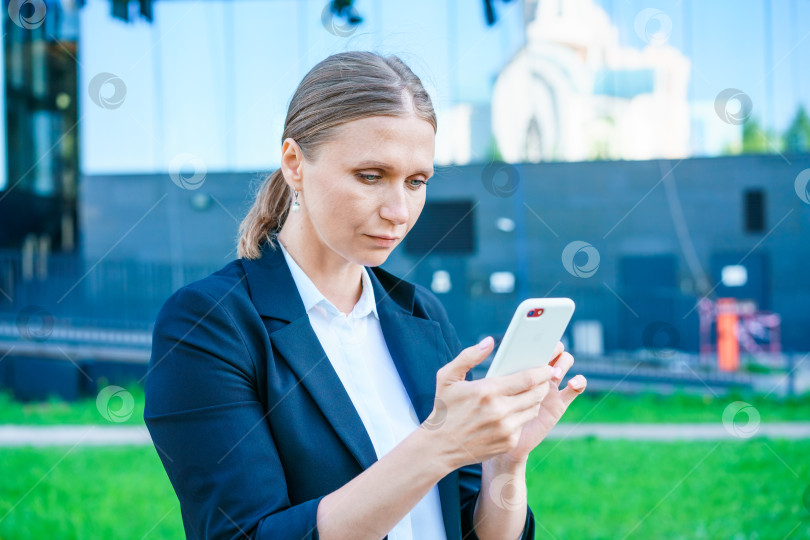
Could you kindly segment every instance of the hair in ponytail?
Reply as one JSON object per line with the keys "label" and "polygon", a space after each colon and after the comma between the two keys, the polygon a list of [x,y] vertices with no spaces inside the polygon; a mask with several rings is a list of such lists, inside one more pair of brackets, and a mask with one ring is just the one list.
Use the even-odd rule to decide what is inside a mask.
{"label": "hair in ponytail", "polygon": [[[437,126],[433,105],[420,80],[402,60],[393,55],[385,57],[373,52],[353,51],[333,55],[320,62],[307,73],[297,88],[289,104],[281,141],[291,138],[297,142],[306,158],[314,161],[319,147],[330,140],[339,126],[352,121],[375,116],[405,116],[412,114],[429,122],[435,131]],[[252,206],[240,225],[237,251],[238,257],[251,259],[260,258],[262,243],[266,241],[273,246],[273,234],[279,232],[287,218],[292,198],[292,191],[285,181],[280,168],[265,177],[258,189]]]}
{"label": "hair in ponytail", "polygon": [[250,259],[258,258],[260,253],[259,246],[266,239],[272,243],[271,233],[279,231],[285,220],[289,209],[289,194],[290,190],[284,179],[281,169],[277,169],[265,177],[258,188],[253,205],[239,226],[238,256]]}

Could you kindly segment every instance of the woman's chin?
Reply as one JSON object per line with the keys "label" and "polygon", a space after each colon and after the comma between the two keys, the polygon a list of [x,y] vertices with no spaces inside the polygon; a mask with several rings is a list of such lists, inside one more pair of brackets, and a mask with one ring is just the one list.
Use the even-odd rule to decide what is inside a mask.
{"label": "woman's chin", "polygon": [[363,263],[364,266],[373,267],[379,266],[383,264],[387,259],[391,251],[387,251],[383,254],[381,253],[371,257],[366,257],[366,262]]}
{"label": "woman's chin", "polygon": [[379,266],[385,262],[393,250],[392,248],[374,248],[370,249],[366,249],[359,253],[357,258],[355,259],[358,264],[365,266],[372,267]]}

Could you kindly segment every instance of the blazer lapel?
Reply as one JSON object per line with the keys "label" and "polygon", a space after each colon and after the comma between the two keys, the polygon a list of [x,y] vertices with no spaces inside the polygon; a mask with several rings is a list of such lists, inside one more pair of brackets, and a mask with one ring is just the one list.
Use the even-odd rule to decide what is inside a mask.
{"label": "blazer lapel", "polygon": [[289,323],[274,330],[267,324],[270,340],[279,355],[292,369],[342,441],[363,469],[368,468],[377,460],[376,452],[361,420],[311,325],[302,301],[281,250],[271,248],[266,242],[262,248],[262,258],[253,260],[241,259],[245,271],[252,301],[262,317],[276,319]]}
{"label": "blazer lapel", "polygon": [[414,288],[412,284],[403,281],[388,290],[382,283],[377,274],[386,279],[392,275],[377,268],[371,268],[369,273],[373,287],[380,324],[386,344],[405,388],[410,398],[420,423],[428,417],[433,409],[435,393],[435,374],[441,365],[443,347],[440,327],[437,322],[413,316],[413,304]]}
{"label": "blazer lapel", "polygon": [[306,316],[295,320],[270,335],[271,342],[301,381],[333,428],[364,470],[377,460],[375,449],[355,408],[312,328]]}

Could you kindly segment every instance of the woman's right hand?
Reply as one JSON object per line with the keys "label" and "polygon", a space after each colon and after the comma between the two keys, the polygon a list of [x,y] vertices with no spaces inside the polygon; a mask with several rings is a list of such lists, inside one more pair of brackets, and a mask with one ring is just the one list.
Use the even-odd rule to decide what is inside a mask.
{"label": "woman's right hand", "polygon": [[549,390],[554,368],[548,365],[521,371],[510,375],[469,381],[465,379],[467,372],[487,358],[492,350],[495,341],[488,336],[479,344],[466,348],[453,360],[438,370],[434,408],[430,416],[420,426],[432,432],[443,455],[452,469],[479,462],[514,449],[519,441],[523,425],[537,417],[543,400]]}

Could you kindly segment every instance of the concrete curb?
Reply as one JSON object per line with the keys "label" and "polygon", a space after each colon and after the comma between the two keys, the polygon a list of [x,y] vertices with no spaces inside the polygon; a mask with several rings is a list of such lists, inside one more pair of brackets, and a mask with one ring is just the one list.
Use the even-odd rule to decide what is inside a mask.
{"label": "concrete curb", "polygon": [[[714,423],[667,424],[604,423],[558,424],[550,434],[548,439],[560,439],[594,437],[601,439],[647,440],[653,441],[706,440],[744,440],[749,438],[810,439],[810,422],[786,422],[743,426],[735,431],[735,427]],[[151,445],[152,441],[145,426],[64,425],[53,426],[0,425],[0,447],[93,446],[116,446],[125,445],[134,446]]]}

